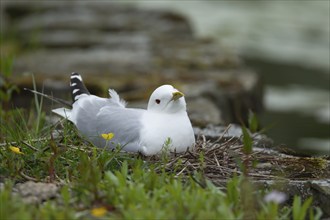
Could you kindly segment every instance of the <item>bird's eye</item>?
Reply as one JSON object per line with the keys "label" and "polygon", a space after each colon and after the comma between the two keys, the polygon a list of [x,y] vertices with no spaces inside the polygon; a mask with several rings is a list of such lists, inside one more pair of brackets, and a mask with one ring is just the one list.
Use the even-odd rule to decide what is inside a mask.
{"label": "bird's eye", "polygon": [[161,100],[160,102],[160,99],[156,99],[155,102],[158,104],[160,104]]}

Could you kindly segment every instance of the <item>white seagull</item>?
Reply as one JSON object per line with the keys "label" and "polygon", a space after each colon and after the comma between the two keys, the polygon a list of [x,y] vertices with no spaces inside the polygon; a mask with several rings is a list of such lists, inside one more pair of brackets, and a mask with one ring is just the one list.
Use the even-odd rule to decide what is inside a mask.
{"label": "white seagull", "polygon": [[[69,120],[75,124],[81,134],[98,147],[108,147],[113,148],[117,146],[122,146],[124,151],[133,152],[139,152],[145,155],[152,155],[161,153],[166,141],[170,151],[183,152],[189,148],[194,146],[195,138],[192,126],[186,111],[186,102],[183,94],[171,85],[162,85],[155,90],[150,97],[147,109],[126,108],[126,102],[120,98],[115,90],[109,89],[110,98],[103,98],[90,94],[86,88],[80,75],[75,72],[71,74],[71,80],[70,84],[72,96],[74,102],[71,109],[62,108],[54,109],[53,112]],[[105,140],[101,134],[108,134],[113,132],[114,136],[110,141]]]}

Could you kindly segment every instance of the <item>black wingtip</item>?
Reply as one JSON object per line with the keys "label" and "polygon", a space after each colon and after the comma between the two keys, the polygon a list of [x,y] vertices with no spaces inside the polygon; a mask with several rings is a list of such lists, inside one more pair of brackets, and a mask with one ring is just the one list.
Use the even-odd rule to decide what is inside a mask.
{"label": "black wingtip", "polygon": [[80,74],[76,72],[72,72],[71,75],[71,76],[78,75],[80,76]]}
{"label": "black wingtip", "polygon": [[77,101],[81,95],[86,94],[86,95],[90,95],[89,91],[88,91],[83,82],[82,78],[80,74],[76,72],[72,72],[71,74],[70,81],[70,85],[73,102]]}

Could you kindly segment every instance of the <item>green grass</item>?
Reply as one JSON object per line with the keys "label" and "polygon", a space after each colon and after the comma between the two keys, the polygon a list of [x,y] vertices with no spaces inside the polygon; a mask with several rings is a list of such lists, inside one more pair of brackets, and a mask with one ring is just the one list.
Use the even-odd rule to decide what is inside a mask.
{"label": "green grass", "polygon": [[[53,125],[47,123],[46,113],[41,111],[42,100],[35,96],[35,109],[27,110],[4,110],[3,106],[8,104],[10,97],[1,103],[0,115],[1,119],[0,132],[0,182],[3,183],[0,193],[0,219],[97,219],[101,218],[112,219],[267,219],[320,219],[321,213],[319,209],[311,208],[312,198],[302,202],[300,197],[295,197],[292,205],[286,206],[272,202],[266,202],[262,199],[267,192],[257,190],[247,176],[249,171],[250,157],[252,150],[252,139],[244,127],[244,145],[245,158],[240,160],[244,176],[235,175],[227,181],[225,189],[220,189],[204,176],[205,156],[203,150],[198,157],[198,166],[186,176],[172,170],[168,170],[164,165],[171,162],[172,156],[165,153],[152,159],[140,155],[120,152],[120,148],[113,150],[109,150],[96,148],[81,138],[73,125],[65,120]],[[18,183],[23,183],[30,180],[40,182],[57,184],[59,189],[56,196],[37,203],[25,203],[20,193],[13,193]],[[182,160],[176,160],[174,168],[182,170]],[[11,147],[18,147],[20,151],[14,152]],[[166,144],[172,144],[168,139]]]}
{"label": "green grass", "polygon": [[[99,218],[92,215],[92,210],[98,207],[102,207],[107,211],[101,216],[113,219],[245,219],[249,217],[260,219],[286,219],[292,217],[296,219],[303,219],[310,214],[314,219],[321,214],[310,208],[311,199],[304,202],[298,197],[294,200],[292,207],[284,207],[278,204],[263,202],[262,197],[264,193],[254,190],[251,182],[246,178],[242,176],[229,179],[226,190],[221,190],[204,178],[202,170],[197,169],[188,176],[177,176],[175,172],[166,172],[163,166],[170,160],[169,156],[159,155],[157,164],[146,157],[136,154],[123,153],[118,150],[108,150],[95,148],[80,138],[75,128],[71,123],[63,121],[56,126],[61,128],[59,136],[54,137],[55,126],[48,126],[44,123],[36,122],[42,120],[44,116],[37,117],[14,110],[11,119],[2,119],[6,124],[2,124],[1,142],[6,144],[1,145],[0,154],[0,178],[5,182],[0,194],[0,219],[82,219]],[[23,202],[21,197],[10,192],[16,183],[27,181],[31,179],[40,182],[52,182],[60,185],[58,196],[38,204],[27,204]],[[14,153],[9,146],[19,147],[22,154]],[[29,130],[35,127],[34,123],[45,125],[36,130]],[[202,153],[199,160],[202,168],[204,159]],[[28,117],[32,117],[38,120],[32,120]]]}

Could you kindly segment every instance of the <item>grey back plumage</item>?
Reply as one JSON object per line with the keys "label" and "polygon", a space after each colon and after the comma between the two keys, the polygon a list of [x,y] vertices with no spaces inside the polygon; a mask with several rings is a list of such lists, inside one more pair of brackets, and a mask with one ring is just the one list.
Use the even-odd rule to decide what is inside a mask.
{"label": "grey back plumage", "polygon": [[[117,145],[124,146],[124,150],[137,152],[139,148],[138,146],[140,138],[141,118],[145,110],[126,108],[116,102],[118,101],[111,98],[107,99],[98,97],[93,95],[89,95],[82,98],[73,104],[72,114],[72,120],[77,127],[81,134],[91,141],[95,145],[98,147],[108,147],[113,148],[117,146]],[[109,141],[104,140],[101,136],[101,134],[114,133],[114,138]]]}
{"label": "grey back plumage", "polygon": [[97,130],[103,133],[114,133],[114,138],[107,142],[101,138],[97,144],[102,146],[106,146],[115,147],[119,144],[124,150],[133,152],[137,152],[140,148],[140,135],[139,130],[140,132],[142,126],[141,121],[142,115],[145,110],[139,109],[130,109],[126,108],[109,106],[104,106],[97,115],[98,126]]}

